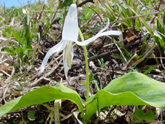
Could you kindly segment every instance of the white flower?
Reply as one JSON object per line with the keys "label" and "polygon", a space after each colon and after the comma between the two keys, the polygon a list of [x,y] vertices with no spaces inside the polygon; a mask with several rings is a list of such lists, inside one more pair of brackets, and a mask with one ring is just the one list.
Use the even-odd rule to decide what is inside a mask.
{"label": "white flower", "polygon": [[24,13],[22,14],[27,14],[28,12],[26,11],[28,10],[23,8],[22,12]]}
{"label": "white flower", "polygon": [[53,53],[62,51],[63,49],[63,60],[65,76],[67,79],[68,71],[71,67],[71,63],[73,58],[73,47],[72,43],[74,42],[79,45],[81,46],[85,46],[89,44],[99,37],[109,35],[121,35],[121,32],[119,31],[104,31],[108,28],[109,24],[109,19],[108,22],[104,29],[103,29],[93,37],[89,39],[82,42],[78,41],[77,42],[78,36],[78,23],[77,12],[77,8],[76,4],[72,4],[70,7],[66,17],[65,20],[62,33],[62,40],[56,45],[49,50],[44,58],[44,59],[39,69],[40,70],[39,73],[41,73],[43,72],[49,58]]}

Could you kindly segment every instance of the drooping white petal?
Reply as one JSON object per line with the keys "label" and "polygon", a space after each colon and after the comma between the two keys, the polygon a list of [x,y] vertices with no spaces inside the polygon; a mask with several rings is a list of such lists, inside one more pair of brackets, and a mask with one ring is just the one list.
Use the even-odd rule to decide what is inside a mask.
{"label": "drooping white petal", "polygon": [[43,72],[49,58],[53,53],[62,51],[65,47],[66,45],[66,41],[61,40],[59,43],[50,49],[49,50],[46,54],[46,56],[45,56],[43,61],[41,65],[38,70],[40,71],[38,72],[39,74]]}
{"label": "drooping white petal", "polygon": [[69,9],[66,17],[64,23],[62,34],[62,40],[73,41],[73,40],[77,40],[78,36],[78,23],[77,12],[77,8],[76,4],[71,4],[70,8]]}
{"label": "drooping white petal", "polygon": [[89,38],[89,39],[82,42],[78,41],[72,41],[79,45],[81,46],[85,46],[89,44],[98,38],[102,36],[115,35],[121,35],[121,32],[120,31],[116,31],[110,30],[112,31],[108,31],[101,33],[99,33],[94,36],[91,38]]}
{"label": "drooping white petal", "polygon": [[67,43],[65,48],[63,52],[63,57],[64,71],[66,79],[67,79],[69,69],[71,69],[71,65],[73,58],[73,47],[72,42],[68,41],[66,41]]}

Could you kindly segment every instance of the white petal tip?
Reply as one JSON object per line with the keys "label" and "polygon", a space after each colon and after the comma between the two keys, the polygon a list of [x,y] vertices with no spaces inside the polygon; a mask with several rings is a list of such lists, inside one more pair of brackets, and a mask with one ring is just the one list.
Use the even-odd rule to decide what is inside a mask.
{"label": "white petal tip", "polygon": [[65,72],[65,78],[68,79],[68,72],[69,71]]}
{"label": "white petal tip", "polygon": [[123,33],[120,31],[116,31],[116,35],[121,35]]}
{"label": "white petal tip", "polygon": [[108,35],[121,35],[123,33],[121,31],[110,30],[108,31],[104,32],[100,35],[104,36],[103,35],[105,36]]}
{"label": "white petal tip", "polygon": [[111,30],[110,32],[109,30],[109,35],[120,35],[123,34],[119,31],[115,31]]}
{"label": "white petal tip", "polygon": [[41,69],[38,73],[39,74],[43,73],[42,72]]}
{"label": "white petal tip", "polygon": [[43,73],[44,69],[45,68],[41,66],[37,69],[36,70],[38,71],[38,75],[39,74]]}
{"label": "white petal tip", "polygon": [[71,4],[70,7],[77,7],[77,5],[75,4]]}
{"label": "white petal tip", "polygon": [[69,67],[67,66],[67,62],[63,62],[64,66],[64,72],[66,79],[68,79],[68,75]]}

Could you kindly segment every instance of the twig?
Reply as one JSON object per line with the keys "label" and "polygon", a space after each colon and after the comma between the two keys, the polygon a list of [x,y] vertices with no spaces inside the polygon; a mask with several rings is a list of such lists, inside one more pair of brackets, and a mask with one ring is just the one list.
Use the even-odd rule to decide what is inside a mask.
{"label": "twig", "polygon": [[[52,19],[50,20],[54,20],[58,11],[59,7],[59,5],[53,15]],[[54,21],[52,21],[51,25],[52,25]]]}
{"label": "twig", "polygon": [[93,8],[89,7],[89,8],[95,12],[98,16],[103,24],[105,25],[105,24],[102,18],[99,13],[94,10]]}
{"label": "twig", "polygon": [[94,3],[94,1],[92,0],[86,0],[77,5],[77,7],[81,7],[82,6],[88,2],[90,2]]}
{"label": "twig", "polygon": [[43,5],[40,15],[38,19],[39,21],[41,19],[43,12],[45,8],[45,5]]}
{"label": "twig", "polygon": [[[162,0],[160,0],[159,4],[158,5],[155,9],[158,11],[159,11],[161,3],[162,3]],[[154,18],[152,19],[151,24],[153,24],[155,19],[158,15],[159,14],[155,14]]]}

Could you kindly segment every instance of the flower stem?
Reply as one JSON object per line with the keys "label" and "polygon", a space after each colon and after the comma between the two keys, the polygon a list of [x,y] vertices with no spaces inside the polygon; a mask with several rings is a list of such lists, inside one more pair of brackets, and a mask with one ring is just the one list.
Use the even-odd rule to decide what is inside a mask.
{"label": "flower stem", "polygon": [[[86,46],[82,46],[82,47],[84,51],[85,63],[86,77],[86,103],[89,99],[89,77],[88,68],[88,64],[87,51]],[[80,29],[79,28],[79,33],[82,43],[84,40],[84,38]]]}

